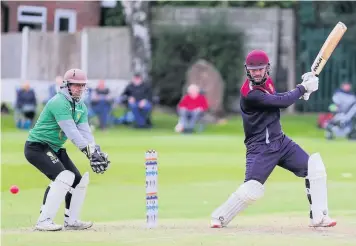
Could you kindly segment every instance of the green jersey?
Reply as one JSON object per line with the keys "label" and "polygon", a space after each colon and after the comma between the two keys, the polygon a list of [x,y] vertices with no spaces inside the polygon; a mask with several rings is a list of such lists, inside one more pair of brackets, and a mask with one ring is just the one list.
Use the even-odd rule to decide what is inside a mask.
{"label": "green jersey", "polygon": [[62,121],[73,120],[76,125],[88,122],[88,115],[86,106],[83,102],[73,103],[68,100],[62,93],[57,93],[53,98],[49,100],[40,115],[34,127],[30,131],[29,136],[27,140],[33,142],[47,143],[53,150],[57,152],[61,148],[62,148],[67,139],[67,137],[59,125],[58,122]]}

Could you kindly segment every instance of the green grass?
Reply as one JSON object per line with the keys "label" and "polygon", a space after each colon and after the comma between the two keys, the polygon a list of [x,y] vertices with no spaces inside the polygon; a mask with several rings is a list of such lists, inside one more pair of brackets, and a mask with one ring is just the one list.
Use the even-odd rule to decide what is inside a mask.
{"label": "green grass", "polygon": [[[176,119],[159,113],[154,116],[157,129],[145,131],[117,127],[104,132],[95,131],[96,140],[109,155],[112,162],[110,169],[103,175],[97,175],[91,172],[87,159],[70,143],[66,144],[69,154],[82,172],[90,171],[90,183],[82,214],[82,219],[95,221],[94,227],[88,231],[47,233],[35,232],[31,230],[37,218],[44,190],[49,183],[47,179],[25,160],[22,149],[28,133],[14,129],[11,116],[2,117],[1,184],[2,206],[1,213],[2,245],[16,246],[25,245],[78,246],[101,245],[105,246],[118,245],[276,245],[314,245],[318,243],[325,245],[356,245],[356,214],[355,197],[353,193],[356,189],[356,144],[345,140],[329,142],[323,139],[323,132],[315,128],[316,115],[286,116],[282,122],[285,131],[309,153],[320,152],[327,168],[329,192],[329,207],[332,215],[340,224],[334,228],[319,230],[308,229],[308,204],[304,189],[304,182],[287,171],[277,168],[266,183],[265,197],[237,217],[229,227],[221,230],[213,230],[209,228],[209,217],[213,209],[222,203],[238,186],[243,180],[245,168],[245,148],[243,144],[243,131],[240,117],[231,118],[226,126],[208,126],[205,132],[194,135],[177,135],[172,132]],[[156,149],[159,154],[159,227],[151,230],[145,229],[145,187],[144,152],[148,149]],[[12,184],[18,185],[21,191],[15,196],[8,191]],[[56,219],[59,224],[63,221],[63,206]]]}

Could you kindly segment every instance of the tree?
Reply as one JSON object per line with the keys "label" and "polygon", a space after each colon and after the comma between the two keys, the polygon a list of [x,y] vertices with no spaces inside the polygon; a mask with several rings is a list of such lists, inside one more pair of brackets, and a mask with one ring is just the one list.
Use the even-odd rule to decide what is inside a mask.
{"label": "tree", "polygon": [[132,67],[133,73],[140,73],[145,81],[149,81],[151,80],[149,75],[151,66],[151,44],[149,14],[149,7],[150,2],[141,0],[133,1],[122,0],[121,2],[124,9],[125,16],[126,22],[129,26],[131,31],[132,39]]}
{"label": "tree", "polygon": [[341,22],[345,23],[348,28],[347,33],[343,38],[348,40],[352,42],[356,39],[356,17],[355,19],[356,11],[356,2],[350,1],[339,1],[337,2],[315,2],[315,8],[317,12],[317,17],[321,24],[326,25],[334,26],[337,22],[341,21]]}
{"label": "tree", "polygon": [[124,26],[126,25],[125,21],[125,17],[124,13],[123,8],[120,1],[117,1],[115,7],[111,8],[107,8],[103,7],[101,11],[101,26]]}

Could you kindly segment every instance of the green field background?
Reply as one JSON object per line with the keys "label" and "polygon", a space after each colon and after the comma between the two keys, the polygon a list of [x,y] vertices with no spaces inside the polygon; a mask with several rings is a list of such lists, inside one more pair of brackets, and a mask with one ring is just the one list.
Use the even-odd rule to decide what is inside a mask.
{"label": "green field background", "polygon": [[[233,117],[226,125],[216,126],[208,126],[204,132],[191,135],[180,135],[173,132],[175,117],[158,113],[154,114],[155,128],[151,130],[136,130],[125,127],[115,127],[103,132],[99,131],[94,132],[96,140],[109,155],[112,162],[109,170],[101,176],[93,173],[85,156],[69,142],[66,145],[69,154],[82,173],[88,171],[90,175],[90,183],[81,219],[94,221],[94,226],[91,230],[76,232],[34,232],[33,228],[38,216],[44,190],[49,183],[46,178],[27,162],[23,154],[24,143],[28,133],[14,128],[11,116],[2,116],[1,151],[1,217],[2,245],[18,246],[23,245],[81,245],[234,245],[314,245],[319,242],[325,245],[356,245],[356,143],[343,140],[328,141],[323,138],[323,131],[316,128],[316,115],[301,115],[285,116],[282,121],[284,132],[291,137],[309,153],[320,152],[328,171],[329,203],[330,214],[340,223],[335,228],[316,230],[308,228],[308,203],[305,193],[303,180],[280,168],[276,168],[266,184],[266,192],[264,197],[237,217],[228,228],[215,230],[209,228],[210,213],[227,198],[243,182],[245,169],[245,148],[243,144],[243,132],[241,118]],[[159,226],[151,230],[145,229],[145,181],[144,152],[149,149],[156,149],[159,155]],[[21,190],[15,196],[9,192],[10,185],[17,185]],[[63,205],[56,219],[56,223],[63,223]]]}

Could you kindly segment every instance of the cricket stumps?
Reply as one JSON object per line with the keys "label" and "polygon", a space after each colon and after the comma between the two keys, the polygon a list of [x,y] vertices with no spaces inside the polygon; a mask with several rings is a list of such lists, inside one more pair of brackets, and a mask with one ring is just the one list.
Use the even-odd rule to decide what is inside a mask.
{"label": "cricket stumps", "polygon": [[148,228],[152,228],[157,226],[158,218],[158,159],[157,161],[158,153],[154,150],[148,150],[145,154],[146,181],[146,219]]}

